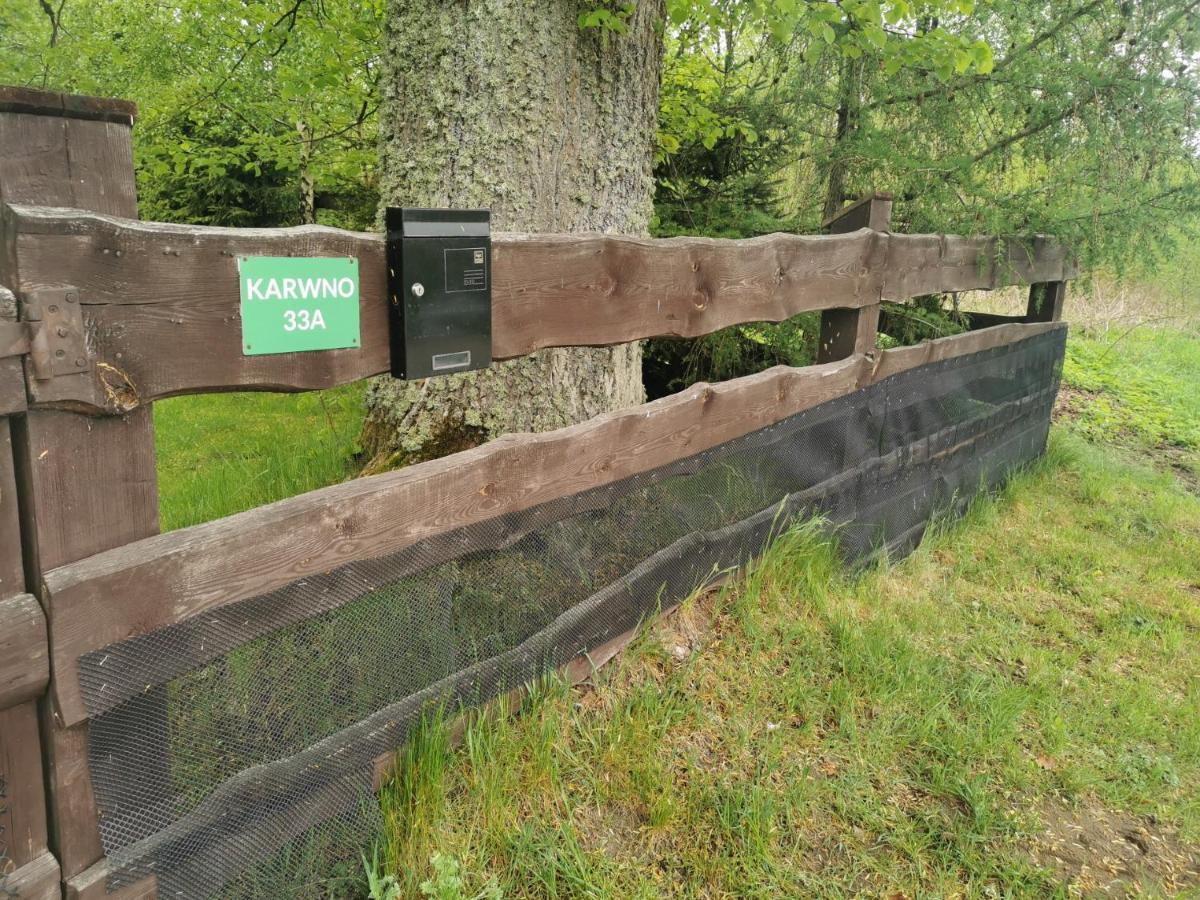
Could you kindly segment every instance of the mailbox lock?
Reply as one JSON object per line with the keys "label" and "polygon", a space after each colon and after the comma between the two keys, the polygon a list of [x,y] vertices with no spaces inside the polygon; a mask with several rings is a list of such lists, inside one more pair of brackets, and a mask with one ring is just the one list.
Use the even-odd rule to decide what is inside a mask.
{"label": "mailbox lock", "polygon": [[425,289],[423,284],[419,282],[415,282],[411,287],[411,291],[414,296],[418,298],[424,297]]}

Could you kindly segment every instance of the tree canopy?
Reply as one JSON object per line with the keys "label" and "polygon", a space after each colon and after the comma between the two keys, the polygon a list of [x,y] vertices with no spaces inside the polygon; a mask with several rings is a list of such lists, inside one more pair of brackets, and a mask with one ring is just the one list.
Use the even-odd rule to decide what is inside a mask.
{"label": "tree canopy", "polygon": [[[1055,233],[1076,244],[1086,263],[1118,267],[1151,260],[1196,223],[1200,199],[1198,100],[1200,96],[1200,0],[668,0],[657,156],[657,227],[661,233],[753,234],[776,229],[813,230],[842,200],[873,188],[897,195],[898,227],[921,230]],[[169,4],[131,4],[117,0],[31,0],[6,4],[0,14],[0,81],[134,99],[141,109],[136,147],[143,215],[155,218],[238,225],[287,224],[311,220],[361,228],[372,224],[377,204],[376,152],[384,0],[182,0]],[[579,0],[579,25],[620,41],[632,0]]]}

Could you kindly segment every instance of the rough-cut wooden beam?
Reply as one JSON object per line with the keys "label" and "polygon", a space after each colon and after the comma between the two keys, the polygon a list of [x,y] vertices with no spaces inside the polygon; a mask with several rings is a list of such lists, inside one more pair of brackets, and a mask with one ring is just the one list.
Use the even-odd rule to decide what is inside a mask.
{"label": "rough-cut wooden beam", "polygon": [[16,113],[46,117],[61,117],[107,121],[130,126],[137,114],[137,104],[126,100],[67,94],[14,86],[0,85],[0,113]]}
{"label": "rough-cut wooden beam", "polygon": [[1011,323],[922,342],[915,345],[894,348],[880,353],[873,366],[869,381],[876,382],[916,367],[983,351],[1067,327],[1062,323],[1046,323],[1024,324]]}
{"label": "rough-cut wooden beam", "polygon": [[33,860],[15,869],[6,875],[0,873],[0,896],[17,898],[17,900],[59,900],[62,896],[62,885],[60,881],[60,868],[56,859],[49,851],[43,851]]}
{"label": "rough-cut wooden beam", "polygon": [[[0,781],[5,789],[0,808],[0,844],[9,865],[18,868],[34,861],[46,851],[47,814],[43,780],[42,751],[39,735],[37,702],[31,700],[20,704],[0,709]],[[0,863],[1,876],[4,863]]]}
{"label": "rough-cut wooden beam", "polygon": [[[22,517],[21,549],[30,586],[38,584],[44,571],[157,532],[157,506],[152,409],[148,402],[127,415],[91,419],[55,409],[34,409],[13,421],[13,444]],[[132,153],[132,105],[99,98],[47,97],[18,92],[7,94],[8,104],[0,113],[0,202],[68,207],[132,219],[138,215]],[[37,798],[40,809],[50,809],[51,843],[65,879],[95,863],[103,855],[88,765],[86,724],[68,730],[53,718],[51,704],[43,702],[33,735],[40,731],[44,765],[29,782],[47,786],[50,795]],[[15,246],[0,233],[0,283],[19,290]],[[0,403],[5,388],[0,373]]]}
{"label": "rough-cut wooden beam", "polygon": [[906,235],[890,234],[888,260],[882,300],[899,301],[927,294],[973,290],[992,290],[1012,285],[1073,279],[1078,270],[1066,247],[1051,238],[1039,235],[1028,238],[967,237],[950,235]]}
{"label": "rough-cut wooden beam", "polygon": [[[820,363],[835,361],[855,353],[866,354],[875,349],[880,318],[880,302],[857,308],[836,308],[822,311],[816,361]],[[891,194],[869,194],[825,221],[822,226],[831,234],[842,234],[865,228],[880,232],[889,232],[892,207]]]}
{"label": "rough-cut wooden beam", "polygon": [[25,591],[25,577],[22,550],[21,532],[10,418],[0,416],[0,600],[5,600]]}
{"label": "rough-cut wooden beam", "polygon": [[[383,241],[380,236],[312,226],[287,229],[236,229],[145,223],[54,208],[16,206],[0,212],[7,250],[15,260],[18,293],[70,284],[78,289],[84,310],[91,372],[30,383],[34,405],[62,407],[92,413],[118,413],[163,396],[218,390],[306,390],[342,384],[389,370]],[[689,238],[655,240],[603,235],[496,235],[493,239],[493,357],[506,360],[551,346],[607,345],[656,336],[696,337],[741,322],[780,321],[802,312],[832,308],[855,309],[932,291],[995,287],[1021,280],[1042,281],[1068,278],[1065,250],[1041,240],[1016,253],[1020,266],[997,262],[997,246],[1010,255],[1008,241],[937,236],[904,237],[862,230],[847,234],[811,237],[776,235],[742,241]],[[237,257],[250,256],[355,256],[360,260],[362,348],[249,357],[242,354]]]}
{"label": "rough-cut wooden beam", "polygon": [[149,538],[59,568],[45,575],[51,613],[53,686],[59,714],[67,724],[85,720],[76,662],[84,653],[283,586],[353,561],[378,557],[455,528],[524,509],[664,465],[728,441],[912,366],[1006,344],[1058,326],[1012,325],[883,353],[875,364],[863,356],[805,369],[780,368],[717,385],[697,385],[680,394],[546,434],[508,436],[479,448],[398,471],[336,485],[221,520]]}
{"label": "rough-cut wooden beam", "polygon": [[822,229],[830,233],[844,233],[864,228],[880,231],[889,231],[893,200],[893,194],[886,192],[871,192],[825,219],[822,223]]}
{"label": "rough-cut wooden beam", "polygon": [[49,660],[45,618],[40,606],[34,598],[27,594],[18,594],[0,601],[0,708],[6,708],[36,697],[42,693],[49,679]]}

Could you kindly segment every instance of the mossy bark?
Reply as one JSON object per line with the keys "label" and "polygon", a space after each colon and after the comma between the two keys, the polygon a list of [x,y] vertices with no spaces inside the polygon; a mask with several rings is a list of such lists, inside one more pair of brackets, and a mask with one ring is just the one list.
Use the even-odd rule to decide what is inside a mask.
{"label": "mossy bark", "polygon": [[[384,90],[381,126],[383,202],[388,205],[492,208],[493,230],[645,234],[652,209],[652,169],[662,48],[663,0],[640,0],[625,35],[580,30],[576,20],[592,0],[390,0],[387,17]],[[643,401],[640,346],[631,344],[609,349],[558,349],[494,366],[491,370],[410,383],[379,377],[370,387],[362,442],[373,470],[454,452],[506,432],[548,430]]]}

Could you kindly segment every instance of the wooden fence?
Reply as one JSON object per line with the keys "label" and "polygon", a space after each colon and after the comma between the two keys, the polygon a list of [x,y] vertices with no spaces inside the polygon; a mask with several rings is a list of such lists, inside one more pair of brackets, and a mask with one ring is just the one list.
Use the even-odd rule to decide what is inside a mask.
{"label": "wooden fence", "polygon": [[[1066,250],[1051,240],[890,233],[891,199],[877,194],[844,210],[821,236],[775,235],[743,241],[686,238],[658,240],[602,235],[501,234],[493,236],[493,345],[496,359],[516,358],[546,347],[607,345],[656,336],[699,336],[736,323],[781,320],[805,311],[823,310],[819,364],[802,369],[781,367],[718,385],[697,385],[677,395],[543,435],[514,435],[444,459],[307,493],[270,506],[167,534],[158,534],[152,402],[175,395],[234,390],[310,391],[389,371],[383,238],[313,226],[284,229],[230,229],[137,222],[131,147],[133,109],[128,103],[0,88],[0,461],[0,843],[9,887],[22,897],[104,897],[106,872],[87,760],[88,711],[81,697],[77,660],[86,653],[354,561],[375,558],[458,527],[609,483],[720,444],[915,366],[1003,345],[1061,325],[1063,284],[1076,274]],[[269,356],[242,355],[236,259],[247,256],[356,256],[361,271],[362,348]],[[993,288],[1030,283],[1029,311],[1022,318],[979,317],[983,330],[882,353],[874,349],[881,302],[940,292]],[[154,895],[153,878],[118,892],[125,897]],[[248,623],[245,639],[285,623],[273,620]]]}

